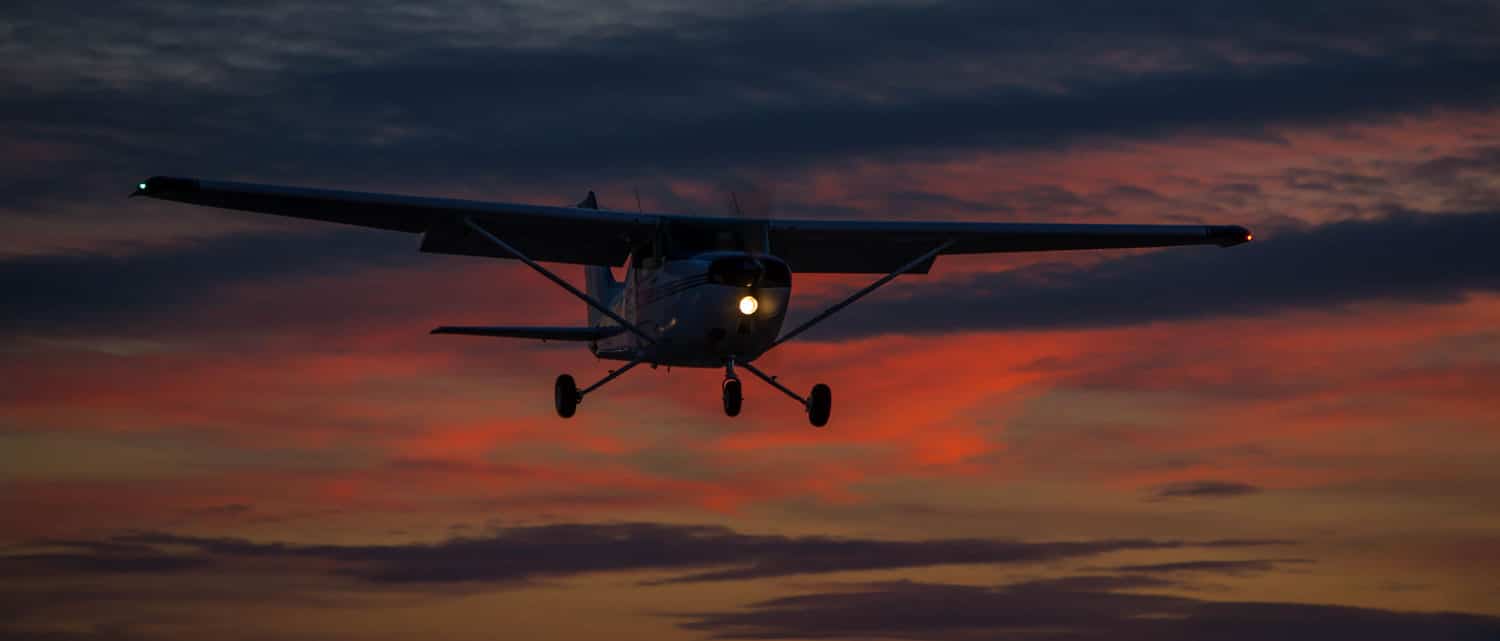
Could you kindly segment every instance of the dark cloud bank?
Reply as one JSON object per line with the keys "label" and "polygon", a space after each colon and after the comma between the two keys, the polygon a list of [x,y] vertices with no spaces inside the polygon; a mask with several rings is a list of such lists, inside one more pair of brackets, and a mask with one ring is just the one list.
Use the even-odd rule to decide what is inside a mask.
{"label": "dark cloud bank", "polygon": [[[7,168],[0,186],[28,200],[27,210],[115,191],[144,174],[221,175],[313,183],[569,178],[798,166],[878,154],[934,155],[978,149],[1063,145],[1083,138],[1150,138],[1185,130],[1258,136],[1271,123],[1324,123],[1450,108],[1490,108],[1500,96],[1500,48],[1491,37],[1500,22],[1493,4],[1332,2],[1315,9],[1298,2],[1220,3],[1180,8],[1151,8],[1111,3],[955,3],[690,12],[537,39],[550,14],[514,5],[497,24],[462,24],[463,2],[448,17],[425,21],[379,11],[321,16],[320,30],[259,18],[259,12],[171,7],[89,7],[90,22],[76,21],[77,6],[29,7],[33,22],[14,31],[18,47],[50,53],[14,73],[0,115],[20,142],[68,145],[79,152],[40,170],[28,161]],[[105,34],[76,31],[103,22],[122,43],[116,59],[89,66],[93,49],[68,43],[110,43]],[[266,14],[303,15],[309,8],[292,2]]]}
{"label": "dark cloud bank", "polygon": [[[297,545],[155,533],[128,534],[101,540],[40,540],[0,557],[0,568],[12,575],[43,579],[107,574],[156,577],[205,572],[232,578],[236,567],[276,566],[280,571],[350,578],[369,588],[446,584],[492,589],[533,581],[592,573],[662,571],[681,573],[658,583],[765,579],[843,571],[910,569],[949,564],[1026,564],[1079,559],[1126,551],[1190,553],[1251,549],[1289,544],[1270,540],[1110,540],[1059,542],[1022,542],[976,539],[938,539],[905,541],[742,534],[723,527],[625,523],[553,525],[506,528],[484,537],[425,544],[379,545]],[[1494,639],[1500,632],[1500,618],[1447,613],[1416,613],[1312,604],[1232,602],[1137,593],[1142,590],[1194,591],[1213,588],[1216,581],[1304,567],[1313,560],[1297,558],[1199,559],[1085,569],[1083,574],[990,587],[910,582],[823,585],[818,592],[760,601],[733,611],[684,613],[665,606],[657,612],[688,628],[717,638],[820,639],[914,638],[963,641],[1000,638],[1092,640],[1286,639]]]}
{"label": "dark cloud bank", "polygon": [[[889,333],[938,333],[969,330],[984,330],[1104,327],[1221,316],[1257,316],[1295,309],[1328,309],[1364,301],[1443,303],[1460,301],[1470,292],[1500,290],[1500,213],[1433,215],[1399,213],[1368,221],[1347,221],[1299,230],[1285,230],[1234,248],[1184,248],[1123,258],[1085,267],[1045,265],[986,275],[941,287],[910,288],[906,297],[889,296],[861,303],[862,308],[809,333],[814,338],[843,338]],[[932,310],[942,310],[943,322],[933,323]]]}
{"label": "dark cloud bank", "polygon": [[1309,604],[1219,601],[1121,592],[1128,589],[1172,587],[1171,583],[1149,577],[1121,575],[1072,577],[991,587],[907,582],[868,584],[846,591],[797,595],[760,602],[739,611],[689,615],[684,627],[709,633],[716,638],[771,639],[927,639],[937,641],[977,641],[983,639],[1065,639],[1069,641],[1233,641],[1359,639],[1366,641],[1409,641],[1415,639],[1458,641],[1486,641],[1500,638],[1500,618],[1446,613],[1420,613]]}
{"label": "dark cloud bank", "polygon": [[236,539],[190,537],[161,533],[126,534],[102,541],[46,541],[38,544],[52,549],[0,557],[0,564],[35,573],[159,573],[195,570],[239,559],[277,559],[291,562],[304,561],[310,571],[333,566],[338,574],[381,584],[432,583],[508,583],[597,572],[644,571],[687,571],[662,583],[756,579],[844,571],[910,568],[952,564],[1005,564],[1064,560],[1124,551],[1231,549],[1288,544],[1278,540],[1219,540],[1197,541],[1122,539],[1070,542],[1024,542],[978,539],[940,539],[904,541],[741,534],[723,527],[628,523],[623,524],[570,524],[507,528],[487,537],[455,539],[433,544],[347,546],[259,543]]}
{"label": "dark cloud bank", "polygon": [[1245,483],[1227,481],[1199,480],[1164,484],[1150,489],[1150,496],[1152,500],[1200,498],[1228,498],[1260,493],[1261,487]]}
{"label": "dark cloud bank", "polygon": [[293,280],[366,268],[410,264],[433,257],[417,253],[417,239],[407,234],[332,229],[312,234],[242,234],[186,243],[119,256],[95,254],[60,254],[20,257],[0,262],[0,329],[69,334],[70,329],[120,332],[131,331],[130,324],[144,321],[174,327],[193,323],[192,306],[216,299],[234,285],[285,278]]}
{"label": "dark cloud bank", "polygon": [[[1470,292],[1500,290],[1500,213],[1418,215],[1402,213],[1366,221],[1346,221],[1312,228],[1283,230],[1255,242],[1232,248],[1178,248],[1112,260],[1087,267],[1044,265],[985,275],[940,287],[907,287],[905,297],[886,291],[809,333],[811,339],[838,339],[888,333],[937,333],[957,331],[1121,326],[1155,321],[1272,314],[1290,309],[1324,309],[1365,301],[1440,303],[1460,301]],[[410,236],[361,231],[333,231],[315,235],[239,235],[122,257],[79,255],[26,257],[0,262],[0,329],[51,333],[128,332],[134,322],[169,328],[190,320],[178,314],[238,283],[439,260],[470,260],[419,255]],[[930,310],[943,310],[943,322],[934,322]],[[801,314],[813,313],[804,301]]]}

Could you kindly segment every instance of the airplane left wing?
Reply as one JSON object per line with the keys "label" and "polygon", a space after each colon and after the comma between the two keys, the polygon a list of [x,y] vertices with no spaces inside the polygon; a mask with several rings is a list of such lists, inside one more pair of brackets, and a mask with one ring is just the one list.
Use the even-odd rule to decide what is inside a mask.
{"label": "airplane left wing", "polygon": [[591,341],[600,340],[621,334],[627,330],[619,326],[591,327],[483,326],[442,326],[432,330],[430,334],[443,334],[538,339],[543,340],[576,341]]}
{"label": "airplane left wing", "polygon": [[467,216],[535,260],[564,263],[623,266],[633,243],[651,236],[659,218],[654,215],[595,209],[445,199],[157,176],[140,183],[132,195],[200,205],[339,223],[386,230],[423,234],[421,250],[425,252],[511,258],[461,222]]}
{"label": "airplane left wing", "polygon": [[[771,250],[797,272],[850,273],[889,273],[943,244],[952,242],[939,255],[1094,249],[1139,248],[1196,245],[1232,246],[1251,240],[1252,235],[1245,227],[1208,225],[1143,225],[925,221],[773,220],[767,224]],[[909,269],[907,273],[927,273],[936,256]]]}

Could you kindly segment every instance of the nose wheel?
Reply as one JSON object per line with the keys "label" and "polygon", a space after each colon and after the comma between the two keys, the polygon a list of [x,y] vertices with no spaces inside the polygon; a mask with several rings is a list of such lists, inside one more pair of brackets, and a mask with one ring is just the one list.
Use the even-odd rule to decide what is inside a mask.
{"label": "nose wheel", "polygon": [[741,410],[743,400],[741,383],[735,371],[735,359],[731,357],[725,361],[725,378],[721,385],[723,408],[726,415],[730,417],[738,416]]}
{"label": "nose wheel", "polygon": [[723,408],[726,415],[730,417],[734,417],[740,414],[743,399],[741,382],[736,378],[726,378],[722,384],[722,392]]}

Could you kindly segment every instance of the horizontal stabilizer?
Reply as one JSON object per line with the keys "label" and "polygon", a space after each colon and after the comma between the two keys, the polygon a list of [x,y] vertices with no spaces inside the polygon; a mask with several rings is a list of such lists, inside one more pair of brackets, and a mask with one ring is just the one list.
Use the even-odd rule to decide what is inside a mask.
{"label": "horizontal stabilizer", "polygon": [[448,334],[567,341],[595,341],[618,335],[626,331],[623,327],[616,326],[600,327],[538,327],[508,326],[442,326],[432,330],[430,334]]}

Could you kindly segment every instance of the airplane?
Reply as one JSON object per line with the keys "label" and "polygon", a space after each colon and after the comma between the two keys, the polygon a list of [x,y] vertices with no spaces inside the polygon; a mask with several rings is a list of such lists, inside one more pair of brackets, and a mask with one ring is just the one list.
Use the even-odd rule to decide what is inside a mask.
{"label": "airplane", "polygon": [[[901,275],[928,273],[940,255],[1205,245],[1232,246],[1253,240],[1249,229],[1231,225],[1151,225],[841,220],[760,220],[737,217],[707,217],[601,209],[594,191],[573,207],[446,199],[159,176],[138,183],[131,196],[346,224],[421,235],[420,252],[516,259],[587,304],[587,325],[576,327],[504,326],[441,326],[430,333],[583,342],[597,358],[626,362],[582,389],[568,373],[556,377],[553,397],[557,416],[570,419],[583,399],[638,365],[724,369],[720,392],[726,416],[739,416],[744,396],[737,369],[743,369],[799,403],[813,426],[824,427],[830,419],[832,400],[829,386],[819,382],[804,397],[752,363]],[[793,273],[884,274],[876,280],[786,332],[781,331],[789,306]],[[581,291],[542,262],[584,265],[585,289]],[[623,282],[616,279],[611,268],[625,268]]]}

